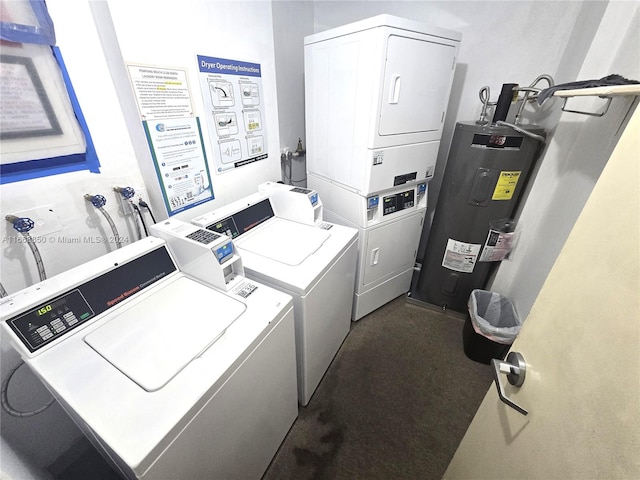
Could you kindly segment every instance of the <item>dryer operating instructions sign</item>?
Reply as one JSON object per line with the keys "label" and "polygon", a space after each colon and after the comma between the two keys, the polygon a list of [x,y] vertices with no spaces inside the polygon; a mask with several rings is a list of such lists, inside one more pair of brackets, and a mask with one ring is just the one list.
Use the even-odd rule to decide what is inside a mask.
{"label": "dryer operating instructions sign", "polygon": [[217,173],[219,173],[267,158],[267,139],[264,121],[264,106],[260,64],[198,55],[201,88]]}

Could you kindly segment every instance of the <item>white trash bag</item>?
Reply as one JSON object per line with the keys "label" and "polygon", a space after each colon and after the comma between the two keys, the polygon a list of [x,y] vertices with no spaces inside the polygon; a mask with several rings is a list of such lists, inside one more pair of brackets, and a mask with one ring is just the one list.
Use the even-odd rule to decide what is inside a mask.
{"label": "white trash bag", "polygon": [[497,343],[511,345],[519,333],[521,324],[514,307],[511,301],[498,293],[476,289],[472,291],[468,301],[468,309],[474,330],[479,334]]}

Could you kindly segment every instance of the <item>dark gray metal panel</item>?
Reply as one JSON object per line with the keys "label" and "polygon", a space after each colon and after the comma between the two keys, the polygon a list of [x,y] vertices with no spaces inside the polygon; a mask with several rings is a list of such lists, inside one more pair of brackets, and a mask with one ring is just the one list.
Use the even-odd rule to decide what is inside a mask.
{"label": "dark gray metal panel", "polygon": [[[505,126],[488,125],[484,126],[469,122],[461,122],[456,125],[448,159],[419,277],[411,296],[415,299],[463,313],[467,311],[467,302],[472,290],[484,286],[493,264],[492,262],[476,262],[471,272],[458,271],[441,266],[449,238],[464,243],[483,245],[487,237],[490,223],[514,215],[521,195],[524,191],[534,164],[542,150],[542,143]],[[506,191],[505,196],[510,199],[499,199],[493,194],[502,172],[521,172],[513,191]],[[526,130],[544,136],[544,130],[538,127],[527,126]]]}

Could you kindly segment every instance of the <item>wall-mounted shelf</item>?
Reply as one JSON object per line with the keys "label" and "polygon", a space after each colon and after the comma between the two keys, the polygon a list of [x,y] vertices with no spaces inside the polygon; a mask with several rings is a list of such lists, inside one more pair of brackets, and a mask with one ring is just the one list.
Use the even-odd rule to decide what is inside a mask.
{"label": "wall-mounted shelf", "polygon": [[[626,96],[640,96],[640,84],[632,84],[628,85],[621,85],[586,88],[566,90],[559,90],[554,92],[553,96],[560,97],[565,99],[561,111],[600,117],[607,113],[613,97]],[[603,111],[599,113],[576,110],[571,110],[566,108],[567,100],[572,97],[586,97],[586,96],[606,98],[607,102]]]}

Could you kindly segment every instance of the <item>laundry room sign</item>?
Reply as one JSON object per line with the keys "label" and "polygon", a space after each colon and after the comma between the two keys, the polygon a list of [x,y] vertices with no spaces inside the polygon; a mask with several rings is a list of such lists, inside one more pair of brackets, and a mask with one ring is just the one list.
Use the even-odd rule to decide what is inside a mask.
{"label": "laundry room sign", "polygon": [[260,64],[199,55],[197,57],[200,75],[200,83],[211,144],[216,166],[215,170],[219,174],[232,169],[267,158],[267,137],[264,122],[264,107],[261,68]]}

